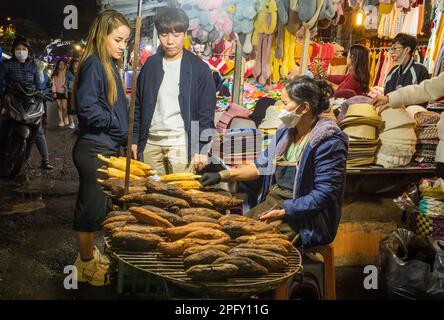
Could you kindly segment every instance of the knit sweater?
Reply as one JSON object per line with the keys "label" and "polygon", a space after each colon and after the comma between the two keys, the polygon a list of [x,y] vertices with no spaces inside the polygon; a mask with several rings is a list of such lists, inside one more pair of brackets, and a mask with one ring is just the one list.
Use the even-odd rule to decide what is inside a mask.
{"label": "knit sweater", "polygon": [[[444,73],[437,77],[424,81],[417,85],[413,85],[401,88],[388,94],[390,107],[398,107],[412,105],[430,101],[436,100],[443,96],[444,96]],[[441,118],[437,125],[440,138],[440,141],[438,145],[435,161],[438,162],[444,163],[444,113],[442,113]]]}

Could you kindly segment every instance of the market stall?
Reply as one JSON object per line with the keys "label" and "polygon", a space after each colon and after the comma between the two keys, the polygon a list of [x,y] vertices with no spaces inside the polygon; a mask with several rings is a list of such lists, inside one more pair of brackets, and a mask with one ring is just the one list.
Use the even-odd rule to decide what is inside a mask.
{"label": "market stall", "polygon": [[[265,148],[281,123],[278,118],[280,94],[284,81],[298,75],[326,78],[330,75],[345,75],[347,71],[345,53],[350,47],[349,39],[366,44],[370,52],[370,91],[367,96],[334,97],[331,101],[331,109],[322,116],[333,118],[348,136],[350,141],[347,165],[348,190],[343,209],[343,220],[334,245],[341,265],[374,263],[377,258],[379,239],[400,225],[398,219],[401,215],[398,208],[386,204],[394,198],[394,186],[406,188],[408,184],[434,175],[436,150],[440,139],[438,132],[439,111],[444,110],[440,103],[429,104],[429,108],[414,106],[406,109],[386,110],[378,114],[371,104],[373,97],[382,93],[384,81],[393,64],[390,53],[390,40],[401,31],[410,34],[427,34],[426,12],[433,11],[432,36],[427,47],[422,43],[417,49],[415,59],[426,63],[431,73],[436,74],[441,71],[443,2],[414,1],[407,4],[391,1],[331,1],[327,0],[307,1],[254,0],[248,1],[225,0],[217,1],[202,1],[184,0],[179,3],[190,19],[187,48],[200,54],[213,71],[222,75],[223,83],[218,92],[215,125],[218,131],[211,152],[230,167],[251,163]],[[258,291],[274,289],[301,272],[301,256],[295,248],[291,248],[286,270],[251,279],[239,278],[234,281],[226,278],[223,286],[216,282],[196,282],[183,266],[184,256],[169,257],[155,247],[150,251],[134,252],[114,243],[110,234],[107,240],[108,247],[121,264],[139,269],[193,291],[202,291],[209,296],[231,294],[242,296]],[[123,207],[154,205],[170,214],[178,214],[182,201],[170,203],[171,199],[149,198],[146,192],[147,185],[129,185],[118,197],[105,187],[110,196],[127,204]],[[201,189],[195,178],[190,178],[189,184],[177,182],[172,184],[180,188]],[[168,236],[161,235],[157,243],[172,241]],[[237,237],[230,235],[229,248],[235,245]],[[218,212],[225,215],[227,210],[236,211],[235,205]],[[132,222],[140,221],[130,208]],[[138,195],[129,193],[130,188],[141,191]],[[325,29],[337,36],[325,37]],[[256,197],[260,191],[254,190],[249,196]],[[128,160],[126,179],[130,181]],[[367,193],[360,189],[366,183]],[[189,193],[177,197],[187,199]],[[232,200],[233,194],[223,194]],[[203,189],[201,193],[213,192]]]}

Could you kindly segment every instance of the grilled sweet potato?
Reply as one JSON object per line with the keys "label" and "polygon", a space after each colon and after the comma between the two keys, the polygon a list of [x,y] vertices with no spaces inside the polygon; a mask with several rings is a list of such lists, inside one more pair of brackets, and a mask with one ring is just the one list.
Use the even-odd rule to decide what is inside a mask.
{"label": "grilled sweet potato", "polygon": [[276,232],[276,227],[263,223],[252,224],[240,223],[233,223],[231,224],[225,224],[222,229],[234,239],[242,236],[258,234],[270,232]]}
{"label": "grilled sweet potato", "polygon": [[169,196],[183,199],[188,200],[190,197],[184,190],[177,186],[165,183],[166,182],[161,182],[155,181],[151,179],[146,179],[146,181],[145,185],[148,193],[154,193],[163,194]]}
{"label": "grilled sweet potato", "polygon": [[185,208],[189,208],[190,206],[186,200],[169,196],[163,194],[153,193],[149,194],[141,193],[136,194],[132,194],[126,195],[120,198],[121,202],[125,202],[134,203],[132,202],[139,203],[145,205],[151,205],[162,208],[167,209],[173,207]]}
{"label": "grilled sweet potato", "polygon": [[199,245],[188,247],[188,248],[184,250],[183,255],[185,257],[207,250],[216,250],[224,252],[228,252],[229,249],[230,251],[230,247],[226,245],[220,244],[218,245]]}
{"label": "grilled sweet potato", "polygon": [[139,222],[147,224],[153,226],[157,226],[161,227],[166,228],[174,227],[174,225],[169,222],[169,221],[150,211],[142,208],[140,207],[130,207],[129,210],[131,213]]}
{"label": "grilled sweet potato", "polygon": [[214,207],[212,202],[211,202],[208,200],[194,197],[190,197],[190,198],[186,200],[190,202],[188,203],[192,206],[191,207],[201,208],[199,207],[206,208],[210,208],[210,209]]}
{"label": "grilled sweet potato", "polygon": [[[285,256],[289,253],[287,249],[283,246],[275,244],[271,244],[274,242],[270,240],[270,244],[265,244],[245,243],[240,244],[235,248],[253,249],[264,250],[276,253]],[[275,239],[270,239],[273,240]]]}
{"label": "grilled sweet potato", "polygon": [[227,253],[221,251],[215,250],[209,249],[211,250],[206,250],[189,256],[185,258],[184,259],[184,267],[187,269],[195,265],[205,264],[209,264],[213,263],[216,259],[227,256]]}
{"label": "grilled sweet potato", "polygon": [[293,246],[291,242],[287,240],[281,239],[273,239],[272,242],[269,240],[271,239],[257,239],[255,240],[251,240],[246,243],[248,243],[258,245],[267,245],[271,243],[275,244],[276,245],[282,246],[284,247],[289,251],[291,250]]}
{"label": "grilled sweet potato", "polygon": [[182,254],[188,248],[196,246],[227,244],[230,241],[225,238],[211,240],[207,240],[192,238],[183,239],[177,240],[173,242],[164,242],[159,244],[158,249],[160,252],[166,255],[177,256]]}
{"label": "grilled sweet potato", "polygon": [[195,215],[187,215],[183,217],[183,220],[187,222],[187,223],[200,222],[205,222],[217,224],[219,220],[208,217],[194,214]]}
{"label": "grilled sweet potato", "polygon": [[288,263],[286,258],[278,254],[271,252],[263,250],[249,249],[241,249],[235,248],[228,251],[229,255],[247,257],[262,265],[270,271],[276,271],[288,267]]}
{"label": "grilled sweet potato", "polygon": [[283,256],[279,254],[272,252],[264,250],[252,249],[243,249],[235,248],[228,251],[230,255],[245,257],[252,259],[266,268],[270,271],[275,271],[283,269],[288,267],[288,263],[287,259]]}
{"label": "grilled sweet potato", "polygon": [[194,280],[199,281],[213,281],[224,280],[229,278],[234,277],[239,269],[238,267],[232,264],[215,264],[213,265],[196,265],[186,270],[187,275]]}
{"label": "grilled sweet potato", "polygon": [[131,213],[127,211],[112,211],[108,213],[106,217],[107,219],[110,218],[118,216],[131,216]]}
{"label": "grilled sweet potato", "polygon": [[118,222],[114,222],[108,223],[103,225],[103,230],[106,235],[110,235],[117,229],[124,227],[127,223],[126,221],[116,221]]}
{"label": "grilled sweet potato", "polygon": [[232,239],[227,234],[222,231],[206,228],[208,229],[203,229],[191,232],[192,233],[187,234],[184,238],[192,238],[206,240],[213,240],[226,238],[229,242]]}
{"label": "grilled sweet potato", "polygon": [[217,193],[209,192],[205,192],[194,190],[190,190],[186,192],[194,199],[203,199],[208,201],[212,203],[214,208],[223,209],[229,209],[235,206],[242,204],[242,201],[239,200],[228,196],[219,194]]}
{"label": "grilled sweet potato", "polygon": [[273,243],[274,238],[275,239],[279,239],[288,240],[288,238],[287,236],[283,234],[273,233],[262,233],[264,234],[259,234],[243,236],[236,238],[235,241],[239,243],[246,243],[251,240],[268,239],[270,239],[270,243]]}
{"label": "grilled sweet potato", "polygon": [[201,230],[204,228],[208,228],[214,230],[220,230],[221,228],[220,226],[216,224],[199,222],[197,223],[193,223],[183,226],[179,227],[169,228],[165,230],[167,237],[174,241],[175,240],[182,239],[188,234],[192,232]]}
{"label": "grilled sweet potato", "polygon": [[161,227],[157,227],[149,226],[145,224],[135,223],[126,223],[125,225],[117,227],[112,230],[113,233],[118,232],[131,232],[145,234],[155,234],[160,236],[164,235],[165,229]]}
{"label": "grilled sweet potato", "polygon": [[152,250],[156,248],[159,243],[163,242],[163,240],[160,236],[153,234],[144,234],[132,232],[121,232],[117,232],[112,234],[111,241],[112,246],[123,250],[146,251]]}
{"label": "grilled sweet potato", "polygon": [[220,219],[222,216],[218,211],[206,208],[185,208],[187,209],[182,209],[177,213],[183,217],[190,215],[194,215],[205,216],[214,219]]}
{"label": "grilled sweet potato", "polygon": [[227,255],[223,257],[219,258],[212,263],[215,264],[222,264],[226,263],[236,265],[239,269],[235,276],[246,277],[255,277],[263,275],[268,274],[268,269],[251,259],[247,257]]}
{"label": "grilled sweet potato", "polygon": [[103,226],[110,223],[117,222],[135,222],[137,221],[135,217],[131,215],[119,215],[121,216],[116,216],[108,218],[103,221],[102,226]]}

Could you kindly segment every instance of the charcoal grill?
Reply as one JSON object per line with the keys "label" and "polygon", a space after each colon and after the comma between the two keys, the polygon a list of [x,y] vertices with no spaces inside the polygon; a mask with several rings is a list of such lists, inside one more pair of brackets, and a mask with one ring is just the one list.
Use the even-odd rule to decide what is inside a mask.
{"label": "charcoal grill", "polygon": [[[165,281],[176,285],[184,289],[199,295],[203,298],[245,298],[257,293],[273,290],[285,284],[297,276],[302,276],[302,261],[300,252],[293,247],[288,256],[289,267],[279,272],[274,272],[263,276],[252,278],[232,278],[225,281],[203,282],[197,282],[188,277],[185,271],[182,256],[176,257],[167,257],[157,251],[139,252],[121,250],[113,248],[110,244],[109,238],[105,238],[107,252],[118,260],[119,264],[124,263],[127,267],[131,267],[158,277]],[[236,246],[234,242],[231,246]]]}

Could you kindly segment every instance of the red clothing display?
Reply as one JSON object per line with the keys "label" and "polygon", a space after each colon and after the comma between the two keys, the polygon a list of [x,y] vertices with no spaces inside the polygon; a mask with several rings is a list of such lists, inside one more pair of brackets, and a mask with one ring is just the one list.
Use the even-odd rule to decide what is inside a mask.
{"label": "red clothing display", "polygon": [[348,89],[346,90],[353,90],[358,95],[365,95],[358,80],[350,73],[346,75],[333,75],[329,76],[328,80],[333,83],[339,85],[336,91]]}

